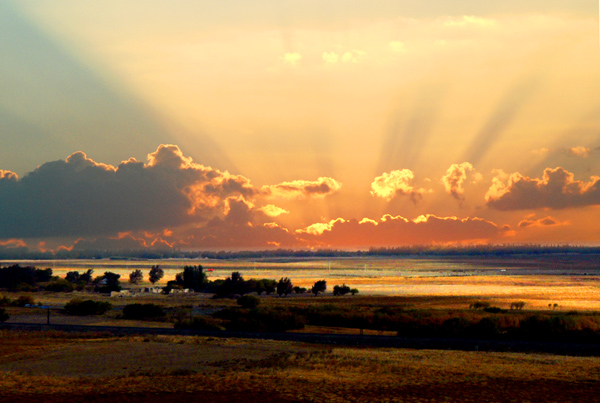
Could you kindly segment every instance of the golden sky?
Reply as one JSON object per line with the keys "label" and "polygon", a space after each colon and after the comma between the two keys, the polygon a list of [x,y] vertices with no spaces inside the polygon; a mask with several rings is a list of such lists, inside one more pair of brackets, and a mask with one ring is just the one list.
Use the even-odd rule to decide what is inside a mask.
{"label": "golden sky", "polygon": [[31,248],[166,246],[193,248],[339,247],[352,248],[414,244],[523,243],[600,244],[600,190],[600,50],[597,5],[587,1],[356,1],[183,1],[146,0],[87,2],[72,0],[4,1],[0,6],[0,190],[0,248],[26,245]]}

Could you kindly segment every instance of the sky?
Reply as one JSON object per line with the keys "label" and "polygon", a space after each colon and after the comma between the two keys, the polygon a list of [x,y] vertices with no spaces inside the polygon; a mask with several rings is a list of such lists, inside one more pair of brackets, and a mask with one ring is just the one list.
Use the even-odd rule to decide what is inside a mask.
{"label": "sky", "polygon": [[75,0],[0,1],[0,250],[26,246],[31,250],[148,248],[213,249],[321,248],[355,249],[411,245],[534,244],[600,245],[600,41],[597,3],[587,0],[478,1],[317,0],[191,1],[144,0],[88,2]]}

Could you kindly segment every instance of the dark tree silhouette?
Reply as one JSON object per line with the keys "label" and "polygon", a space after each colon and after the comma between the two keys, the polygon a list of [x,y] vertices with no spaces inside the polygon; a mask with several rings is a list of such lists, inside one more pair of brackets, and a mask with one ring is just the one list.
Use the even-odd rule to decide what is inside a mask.
{"label": "dark tree silhouette", "polygon": [[287,278],[281,278],[277,284],[277,293],[279,296],[286,295],[286,296],[291,293],[293,289],[293,285],[291,280],[290,279],[286,277]]}
{"label": "dark tree silhouette", "polygon": [[312,288],[311,287],[311,292],[317,296],[319,292],[325,292],[327,288],[326,281],[324,280],[320,280],[316,282],[315,282]]}
{"label": "dark tree silhouette", "polygon": [[132,284],[140,284],[143,280],[143,274],[141,270],[139,269],[132,271],[129,275],[129,282]]}
{"label": "dark tree silhouette", "polygon": [[149,275],[149,280],[153,285],[157,282],[164,277],[164,270],[157,265],[153,265],[150,270]]}

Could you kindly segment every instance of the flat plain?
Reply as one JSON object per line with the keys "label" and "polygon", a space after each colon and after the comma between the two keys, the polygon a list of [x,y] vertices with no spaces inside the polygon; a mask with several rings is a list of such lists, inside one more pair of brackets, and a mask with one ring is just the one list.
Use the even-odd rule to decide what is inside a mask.
{"label": "flat plain", "polygon": [[[0,331],[0,401],[90,402],[183,401],[343,402],[596,402],[600,393],[600,357],[575,357],[541,354],[341,347],[267,340],[226,339],[192,336],[117,336],[101,333],[72,334],[57,332],[32,332]],[[426,310],[467,310],[474,301],[484,301],[508,310],[513,301],[526,301],[526,309],[537,312],[554,311],[600,311],[600,279],[597,261],[574,262],[569,258],[552,260],[501,260],[360,259],[271,261],[144,261],[136,262],[102,261],[32,262],[38,267],[51,267],[61,277],[68,271],[94,268],[96,276],[108,270],[119,272],[125,279],[131,270],[140,268],[146,273],[153,263],[168,267],[166,281],[186,264],[200,264],[211,269],[209,279],[225,278],[233,271],[240,271],[245,278],[291,278],[295,285],[308,287],[318,279],[326,279],[329,291],[336,284],[344,284],[360,289],[358,296],[333,297],[330,293],[319,297],[304,295],[286,297],[260,296],[265,306],[292,304],[340,304],[357,310],[362,306],[398,306]],[[52,323],[103,325],[171,327],[170,323],[120,320],[118,312],[124,305],[135,302],[154,302],[171,308],[195,306],[196,314],[234,305],[234,300],[213,300],[206,294],[174,295],[152,295],[118,298],[81,293],[26,293],[41,303],[59,307],[75,296],[111,301],[116,309],[100,317],[74,317],[53,311]],[[44,309],[10,308],[11,322],[45,323]],[[351,332],[347,329],[309,327],[308,331]]]}

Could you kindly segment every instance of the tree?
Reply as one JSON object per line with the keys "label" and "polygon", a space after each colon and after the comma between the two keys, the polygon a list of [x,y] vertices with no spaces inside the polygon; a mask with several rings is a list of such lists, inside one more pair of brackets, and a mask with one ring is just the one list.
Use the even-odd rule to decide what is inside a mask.
{"label": "tree", "polygon": [[355,288],[351,289],[350,290],[351,295],[353,295],[353,296],[359,293],[359,290]]}
{"label": "tree", "polygon": [[132,271],[129,276],[129,282],[132,284],[140,284],[143,280],[143,274],[141,270],[139,269]]}
{"label": "tree", "polygon": [[79,277],[79,281],[80,283],[89,284],[92,280],[93,269],[89,269]]}
{"label": "tree", "polygon": [[334,296],[341,296],[351,292],[350,287],[349,287],[344,284],[342,286],[336,285],[334,286],[333,291]]}
{"label": "tree", "polygon": [[104,275],[101,280],[101,286],[97,286],[96,289],[97,292],[105,293],[109,293],[113,291],[120,291],[121,289],[119,280],[121,275],[111,272],[106,271]]}
{"label": "tree", "polygon": [[325,292],[327,287],[326,282],[325,280],[320,280],[316,282],[315,282],[311,289],[311,292],[317,296],[319,292]]}
{"label": "tree", "polygon": [[286,277],[287,278],[281,278],[277,284],[276,291],[279,296],[286,295],[286,296],[291,293],[293,289],[293,285],[291,280],[290,279]]}
{"label": "tree", "polygon": [[149,275],[149,280],[153,285],[157,282],[164,277],[164,270],[157,265],[153,265],[150,270]]}
{"label": "tree", "polygon": [[206,274],[205,274],[201,265],[196,266],[184,266],[183,276],[182,277],[183,283],[183,287],[191,289],[197,292],[204,288],[207,281]]}

